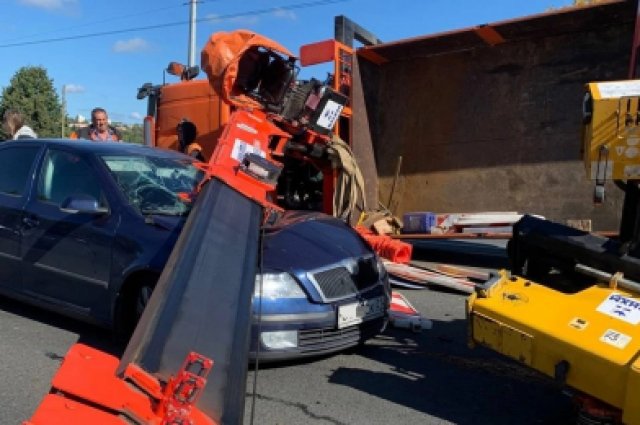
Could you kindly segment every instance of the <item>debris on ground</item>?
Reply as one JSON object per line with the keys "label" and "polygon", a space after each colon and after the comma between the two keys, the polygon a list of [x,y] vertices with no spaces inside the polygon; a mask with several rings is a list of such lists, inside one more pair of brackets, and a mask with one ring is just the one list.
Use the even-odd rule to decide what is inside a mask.
{"label": "debris on ground", "polygon": [[400,286],[406,287],[401,282],[408,282],[409,284],[420,285],[424,287],[435,286],[442,287],[466,293],[472,293],[476,283],[465,277],[461,277],[443,272],[428,270],[424,268],[419,268],[411,265],[398,263],[385,260],[384,264],[387,271],[392,278],[391,283],[400,282]]}
{"label": "debris on ground", "polygon": [[414,332],[420,332],[423,330],[427,330],[432,328],[432,322],[428,319],[424,318],[411,304],[405,296],[398,292],[393,291],[389,312],[389,322],[394,327],[404,329],[408,329]]}
{"label": "debris on ground", "polygon": [[444,214],[429,212],[408,212],[403,215],[402,234],[456,235],[510,234],[515,223],[522,218],[523,214],[515,212],[489,212],[467,213],[444,213]]}

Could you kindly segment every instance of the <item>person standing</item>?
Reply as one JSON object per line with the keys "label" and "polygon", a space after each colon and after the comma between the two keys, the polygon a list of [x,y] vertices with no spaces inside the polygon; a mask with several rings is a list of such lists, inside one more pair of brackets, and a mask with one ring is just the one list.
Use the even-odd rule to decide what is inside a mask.
{"label": "person standing", "polygon": [[77,134],[77,138],[82,139],[86,139],[96,141],[119,141],[122,139],[117,129],[109,124],[108,117],[106,110],[98,107],[93,109],[91,112],[91,124],[87,127],[78,130]]}
{"label": "person standing", "polygon": [[10,135],[13,140],[32,138],[37,138],[37,135],[29,126],[25,125],[25,120],[23,115],[19,112],[15,110],[8,110],[4,113],[3,120],[3,130]]}

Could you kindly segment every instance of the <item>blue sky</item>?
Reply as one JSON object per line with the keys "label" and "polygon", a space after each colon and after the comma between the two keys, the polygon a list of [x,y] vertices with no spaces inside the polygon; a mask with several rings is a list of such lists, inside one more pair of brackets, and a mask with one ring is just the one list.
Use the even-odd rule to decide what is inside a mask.
{"label": "blue sky", "polygon": [[[0,88],[7,86],[15,73],[21,66],[44,66],[59,95],[63,85],[67,86],[67,109],[70,116],[87,115],[93,107],[100,106],[109,110],[111,120],[138,123],[146,110],[146,102],[136,100],[137,88],[146,82],[161,83],[163,70],[170,61],[188,62],[188,0],[2,0],[0,43]],[[264,0],[226,1],[222,0],[200,0],[197,11],[198,18],[207,20],[197,25],[197,60],[209,34],[243,28],[258,32],[279,42],[297,54],[302,44],[333,38],[333,18],[337,15],[344,15],[370,31],[383,41],[392,41],[529,15],[570,4],[570,0]],[[172,24],[154,29],[126,31],[131,29]],[[114,34],[89,37],[85,35],[106,32]],[[318,70],[318,78],[325,78],[324,70]],[[68,39],[63,41],[50,41],[58,38]],[[48,40],[44,43],[24,44]],[[166,81],[174,81],[169,75]]]}

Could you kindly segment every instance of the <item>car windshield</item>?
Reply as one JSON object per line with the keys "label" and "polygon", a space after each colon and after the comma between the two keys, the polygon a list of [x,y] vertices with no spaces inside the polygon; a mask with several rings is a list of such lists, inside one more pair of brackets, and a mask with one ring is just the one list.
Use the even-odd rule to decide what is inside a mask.
{"label": "car windshield", "polygon": [[155,156],[125,154],[127,155],[102,155],[101,157],[114,177],[121,190],[131,205],[144,215],[150,214],[171,215],[185,215],[192,208],[188,198],[180,195],[192,193],[205,174],[193,165],[191,161],[187,159]]}

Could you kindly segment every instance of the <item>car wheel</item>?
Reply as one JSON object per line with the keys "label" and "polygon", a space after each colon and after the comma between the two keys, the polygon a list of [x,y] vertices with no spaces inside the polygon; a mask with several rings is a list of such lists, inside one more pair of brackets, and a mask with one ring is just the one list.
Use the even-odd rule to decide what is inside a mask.
{"label": "car wheel", "polygon": [[155,280],[149,276],[144,278],[141,281],[129,282],[132,283],[123,293],[117,309],[116,330],[116,339],[121,342],[127,342],[131,336],[144,310],[148,303],[155,286]]}

